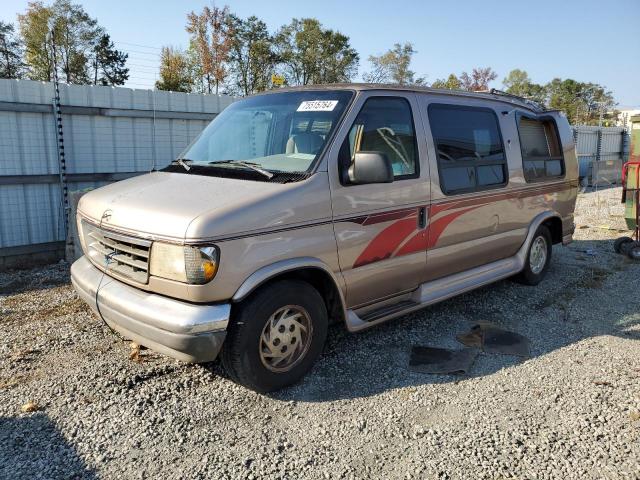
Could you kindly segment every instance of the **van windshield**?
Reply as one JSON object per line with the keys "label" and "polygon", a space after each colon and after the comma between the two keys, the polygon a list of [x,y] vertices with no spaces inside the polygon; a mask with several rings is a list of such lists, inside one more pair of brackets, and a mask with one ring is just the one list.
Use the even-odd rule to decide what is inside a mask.
{"label": "van windshield", "polygon": [[224,168],[252,168],[268,172],[307,172],[323,149],[354,94],[349,91],[302,91],[294,92],[274,93],[252,97],[235,102],[214,119],[191,145],[186,149],[181,158],[190,165],[203,166],[209,165]]}

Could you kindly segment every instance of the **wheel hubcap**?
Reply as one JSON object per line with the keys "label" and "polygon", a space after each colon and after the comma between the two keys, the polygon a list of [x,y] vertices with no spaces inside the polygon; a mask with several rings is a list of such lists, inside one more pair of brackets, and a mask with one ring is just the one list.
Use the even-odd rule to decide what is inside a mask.
{"label": "wheel hubcap", "polygon": [[540,236],[533,241],[530,252],[530,268],[533,273],[537,275],[542,271],[546,263],[547,259],[547,243],[544,237]]}
{"label": "wheel hubcap", "polygon": [[263,329],[260,339],[259,352],[262,363],[269,370],[280,373],[290,370],[305,356],[310,346],[312,335],[312,325],[309,315],[305,309],[299,306],[288,305],[279,309],[270,316]]}

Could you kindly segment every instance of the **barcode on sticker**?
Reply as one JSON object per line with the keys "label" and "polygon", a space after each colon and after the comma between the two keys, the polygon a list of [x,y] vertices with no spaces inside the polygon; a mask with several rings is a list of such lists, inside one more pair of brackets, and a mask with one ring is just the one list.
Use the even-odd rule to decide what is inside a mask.
{"label": "barcode on sticker", "polygon": [[337,100],[313,100],[309,101],[303,101],[297,109],[298,112],[325,111],[333,111],[338,102]]}

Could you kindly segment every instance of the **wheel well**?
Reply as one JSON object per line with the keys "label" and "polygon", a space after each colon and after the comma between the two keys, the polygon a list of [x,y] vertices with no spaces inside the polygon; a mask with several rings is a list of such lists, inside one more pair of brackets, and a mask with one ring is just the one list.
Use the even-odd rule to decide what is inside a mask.
{"label": "wheel well", "polygon": [[258,290],[274,282],[282,280],[299,280],[310,284],[318,291],[324,300],[330,323],[345,322],[344,309],[338,288],[330,274],[319,268],[309,267],[284,272],[268,279],[249,294],[253,294]]}
{"label": "wheel well", "polygon": [[558,217],[551,217],[543,222],[542,225],[545,225],[549,230],[551,234],[553,244],[562,243],[562,220]]}

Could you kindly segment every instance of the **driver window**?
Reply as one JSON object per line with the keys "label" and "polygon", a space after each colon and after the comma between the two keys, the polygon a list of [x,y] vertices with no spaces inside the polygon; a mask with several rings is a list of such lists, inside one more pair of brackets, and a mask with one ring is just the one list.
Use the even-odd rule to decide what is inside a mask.
{"label": "driver window", "polygon": [[397,97],[375,97],[367,100],[358,115],[345,141],[350,158],[344,163],[349,164],[356,152],[381,152],[387,155],[392,164],[395,179],[417,176],[417,147],[411,109],[409,103],[406,99]]}

